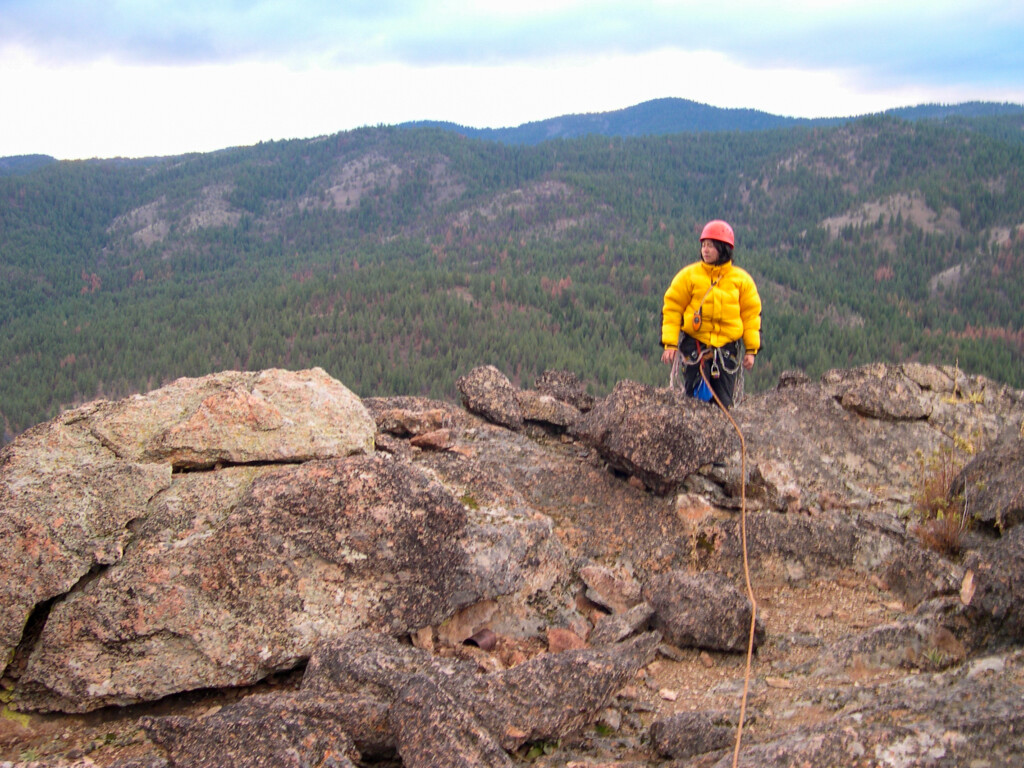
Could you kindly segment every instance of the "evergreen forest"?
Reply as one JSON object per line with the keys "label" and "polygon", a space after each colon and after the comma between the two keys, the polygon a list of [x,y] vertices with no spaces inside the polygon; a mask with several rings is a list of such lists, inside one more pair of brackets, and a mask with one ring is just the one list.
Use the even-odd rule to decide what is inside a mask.
{"label": "evergreen forest", "polygon": [[706,220],[723,217],[737,230],[736,262],[754,276],[763,300],[763,349],[746,380],[747,391],[767,390],[789,368],[817,377],[829,369],[883,361],[951,364],[1019,388],[1024,385],[1024,119],[1019,114],[927,120],[876,114],[838,124],[625,137],[593,135],[518,145],[486,140],[433,126],[379,127],[179,157],[48,162],[37,157],[0,166],[0,419],[5,443],[30,426],[86,401],[148,391],[179,377],[232,369],[321,367],[361,396],[418,395],[455,401],[455,379],[478,365],[493,364],[524,388],[546,369],[570,369],[598,396],[624,378],[664,386],[669,374],[659,360],[661,296],[675,272],[698,257],[697,235]]}

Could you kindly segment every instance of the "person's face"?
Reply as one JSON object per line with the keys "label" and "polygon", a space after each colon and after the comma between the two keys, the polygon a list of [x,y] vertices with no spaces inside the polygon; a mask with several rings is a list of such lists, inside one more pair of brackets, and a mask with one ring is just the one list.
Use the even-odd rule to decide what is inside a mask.
{"label": "person's face", "polygon": [[712,264],[716,263],[719,257],[718,251],[713,241],[706,239],[701,241],[701,256],[703,261],[708,264]]}

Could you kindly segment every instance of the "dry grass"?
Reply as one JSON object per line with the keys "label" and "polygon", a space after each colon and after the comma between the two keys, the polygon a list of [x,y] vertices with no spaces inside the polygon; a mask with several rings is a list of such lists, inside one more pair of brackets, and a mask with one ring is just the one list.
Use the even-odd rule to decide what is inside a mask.
{"label": "dry grass", "polygon": [[961,552],[964,535],[969,530],[972,520],[964,493],[953,493],[954,481],[973,453],[973,446],[965,441],[954,438],[936,449],[931,456],[926,457],[919,453],[919,468],[913,501],[913,508],[917,521],[912,529],[924,545],[945,555],[956,556]]}

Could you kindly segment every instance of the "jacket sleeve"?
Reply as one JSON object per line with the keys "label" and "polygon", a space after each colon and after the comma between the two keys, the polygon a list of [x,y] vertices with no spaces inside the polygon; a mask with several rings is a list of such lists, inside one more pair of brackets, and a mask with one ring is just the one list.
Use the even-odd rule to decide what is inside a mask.
{"label": "jacket sleeve", "polygon": [[690,302],[692,290],[688,280],[684,274],[685,270],[681,270],[675,277],[665,294],[662,312],[662,326],[661,337],[662,345],[666,348],[677,348],[679,337],[685,311]]}
{"label": "jacket sleeve", "polygon": [[762,305],[756,285],[748,274],[743,282],[740,294],[740,313],[743,325],[743,337],[746,353],[757,354],[761,346],[761,319]]}

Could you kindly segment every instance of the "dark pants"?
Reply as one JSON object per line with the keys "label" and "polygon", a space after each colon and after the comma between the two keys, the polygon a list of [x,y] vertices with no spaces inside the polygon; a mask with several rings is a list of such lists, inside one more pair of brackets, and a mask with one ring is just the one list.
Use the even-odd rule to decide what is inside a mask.
{"label": "dark pants", "polygon": [[[710,354],[701,364],[685,364],[695,361],[700,353],[714,349],[702,345],[698,348],[698,341],[685,334],[680,335],[679,352],[683,354],[683,361],[685,366],[684,381],[686,394],[693,396],[702,381],[701,372],[702,367],[709,385],[724,407],[729,408],[733,406],[733,397],[740,361],[738,357],[738,342],[732,342],[722,347],[720,361],[717,366],[713,366],[713,358]],[[717,368],[717,376],[714,375],[713,367]]]}

